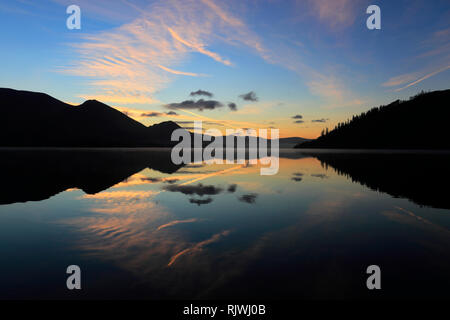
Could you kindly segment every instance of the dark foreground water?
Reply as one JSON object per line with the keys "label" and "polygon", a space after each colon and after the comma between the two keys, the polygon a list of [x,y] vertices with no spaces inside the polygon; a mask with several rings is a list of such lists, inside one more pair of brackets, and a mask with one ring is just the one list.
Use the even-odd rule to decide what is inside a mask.
{"label": "dark foreground water", "polygon": [[[182,166],[172,165],[168,150],[120,150],[0,151],[0,298],[88,298],[191,299],[230,298],[302,299],[331,298],[450,298],[450,195],[448,191],[450,155],[437,153],[342,152],[283,150],[280,155],[279,172],[272,176],[260,176],[260,165],[241,164],[207,165],[200,162]],[[70,265],[79,265],[82,273],[82,291],[69,291],[66,287],[66,268]],[[366,286],[366,267],[374,264],[381,267],[381,291],[369,291]]]}

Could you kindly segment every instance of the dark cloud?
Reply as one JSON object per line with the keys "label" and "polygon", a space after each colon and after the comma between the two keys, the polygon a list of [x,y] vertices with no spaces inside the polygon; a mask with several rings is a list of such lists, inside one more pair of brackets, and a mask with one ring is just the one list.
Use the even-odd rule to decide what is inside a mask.
{"label": "dark cloud", "polygon": [[228,106],[229,107],[231,111],[237,111],[237,105],[234,103],[229,103]]}
{"label": "dark cloud", "polygon": [[312,177],[315,177],[323,179],[328,178],[328,176],[324,174],[311,174]]}
{"label": "dark cloud", "polygon": [[296,115],[291,118],[293,119],[303,119],[303,116],[301,115]]}
{"label": "dark cloud", "polygon": [[157,112],[145,112],[147,113],[143,113],[142,112],[141,117],[159,117],[164,115],[163,113]]}
{"label": "dark cloud", "polygon": [[145,181],[150,183],[154,183],[163,182],[171,184],[179,180],[175,178],[164,180],[160,178],[145,177],[140,179],[141,181]]}
{"label": "dark cloud", "polygon": [[200,199],[196,199],[192,198],[188,200],[190,201],[188,202],[195,204],[199,205],[198,206],[211,203],[213,200],[212,198]]}
{"label": "dark cloud", "polygon": [[220,102],[215,100],[208,100],[200,99],[196,101],[192,100],[187,100],[180,103],[173,103],[165,105],[166,108],[171,109],[197,109],[201,111],[205,110],[205,109],[209,110],[213,110],[219,107],[221,107],[224,105]]}
{"label": "dark cloud", "polygon": [[237,186],[236,184],[232,184],[231,186],[230,184],[227,190],[228,192],[233,193],[236,191],[237,187]]}
{"label": "dark cloud", "polygon": [[172,192],[179,192],[184,194],[189,195],[195,194],[199,196],[208,195],[216,195],[222,192],[222,189],[216,187],[212,185],[204,185],[200,183],[197,185],[171,185],[164,187],[164,190]]}
{"label": "dark cloud", "polygon": [[239,97],[246,101],[258,101],[258,97],[256,96],[255,92],[251,91],[245,94],[240,95]]}
{"label": "dark cloud", "polygon": [[[202,124],[205,124],[219,126],[224,126],[224,125],[218,122],[210,121],[202,121]],[[195,121],[176,121],[177,124],[182,125],[191,125],[193,128],[194,122]]]}
{"label": "dark cloud", "polygon": [[[195,130],[200,131],[199,128],[192,126],[183,126],[181,127],[187,130]],[[205,128],[202,128],[201,131],[205,131]]]}
{"label": "dark cloud", "polygon": [[295,172],[294,174],[293,172],[293,178],[292,176],[291,180],[298,182],[302,181],[302,177],[304,174],[299,172]]}
{"label": "dark cloud", "polygon": [[224,124],[217,122],[207,121],[203,121],[203,123],[212,125],[217,126],[225,126]]}
{"label": "dark cloud", "polygon": [[195,96],[200,95],[209,97],[213,97],[213,94],[210,92],[202,90],[198,89],[200,90],[195,91],[190,93],[190,96]]}
{"label": "dark cloud", "polygon": [[183,167],[185,168],[201,168],[205,166],[204,164],[189,164],[185,166]]}
{"label": "dark cloud", "polygon": [[257,194],[245,194],[240,197],[239,198],[240,201],[245,202],[251,204],[255,203],[257,196]]}
{"label": "dark cloud", "polygon": [[295,123],[300,124],[305,122],[302,120],[297,120],[293,122]]}
{"label": "dark cloud", "polygon": [[312,122],[316,122],[323,123],[327,121],[329,119],[325,119],[323,118],[321,119],[317,119],[310,121]]}
{"label": "dark cloud", "polygon": [[174,116],[179,115],[176,112],[172,111],[165,113],[164,113],[153,111],[149,112],[145,112],[141,113],[140,117],[160,117],[169,115]]}
{"label": "dark cloud", "polygon": [[195,122],[193,121],[176,121],[177,124],[192,124]]}
{"label": "dark cloud", "polygon": [[202,174],[217,173],[217,170],[202,170],[194,171],[187,169],[189,170],[179,170],[175,172],[178,174],[191,174],[193,173],[198,174]]}
{"label": "dark cloud", "polygon": [[146,178],[141,178],[141,181],[151,182],[152,183],[160,182],[163,181],[159,178],[144,177]]}

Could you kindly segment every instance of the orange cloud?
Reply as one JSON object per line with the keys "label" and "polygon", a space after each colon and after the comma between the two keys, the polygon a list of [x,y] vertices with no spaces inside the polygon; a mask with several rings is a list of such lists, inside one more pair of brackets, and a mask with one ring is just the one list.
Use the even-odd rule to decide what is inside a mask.
{"label": "orange cloud", "polygon": [[191,48],[198,52],[210,57],[219,62],[229,66],[233,64],[228,60],[224,59],[218,54],[205,49],[203,45],[199,44],[191,43],[185,40],[178,35],[175,31],[170,28],[168,28],[168,30],[173,38],[186,46]]}
{"label": "orange cloud", "polygon": [[187,72],[184,72],[175,70],[159,65],[158,65],[160,68],[170,73],[180,75],[184,75],[197,77],[201,75],[199,74]]}

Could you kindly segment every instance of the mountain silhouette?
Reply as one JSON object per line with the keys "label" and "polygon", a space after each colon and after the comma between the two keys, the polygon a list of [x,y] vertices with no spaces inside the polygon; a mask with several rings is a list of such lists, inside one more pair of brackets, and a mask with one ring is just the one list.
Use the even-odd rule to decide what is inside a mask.
{"label": "mountain silhouette", "polygon": [[181,128],[175,123],[170,121],[147,127],[139,122],[132,119],[123,113],[96,100],[89,100],[76,107],[60,101],[46,94],[0,88],[1,115],[0,120],[0,146],[19,147],[161,147],[174,145],[170,140],[171,133],[174,129]]}
{"label": "mountain silhouette", "polygon": [[[0,88],[0,147],[172,147],[179,142],[170,140],[173,130],[183,128],[173,121],[167,121],[152,125],[147,127],[141,123],[129,117],[125,114],[109,106],[96,100],[88,100],[80,105],[76,106],[65,103],[43,93]],[[292,147],[297,143],[308,139],[293,137],[279,139],[280,147]],[[192,146],[196,135],[202,134],[190,133]],[[203,147],[209,144],[214,138],[202,142]],[[245,142],[248,148],[248,137]],[[224,136],[224,148],[226,139]],[[270,139],[268,143],[270,148]]]}
{"label": "mountain silhouette", "polygon": [[426,93],[422,92],[406,101],[397,100],[388,105],[372,109],[359,115],[344,123],[340,123],[332,130],[314,140],[298,144],[295,148],[338,148],[361,149],[450,149],[450,142],[448,138],[448,120],[450,116],[450,90],[438,91]]}

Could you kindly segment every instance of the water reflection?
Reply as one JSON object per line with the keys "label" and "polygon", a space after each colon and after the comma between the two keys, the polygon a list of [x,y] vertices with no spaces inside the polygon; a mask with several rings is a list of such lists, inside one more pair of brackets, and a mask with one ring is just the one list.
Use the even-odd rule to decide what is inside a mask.
{"label": "water reflection", "polygon": [[[356,154],[295,151],[280,152],[280,172],[273,176],[261,176],[259,165],[240,164],[220,165],[190,164],[182,167],[170,165],[170,153],[166,150],[66,151],[45,152],[2,151],[1,164],[3,179],[0,203],[9,205],[0,206],[1,274],[7,278],[0,289],[0,297],[72,297],[66,291],[57,289],[61,280],[50,275],[77,261],[87,273],[85,298],[271,298],[357,298],[370,297],[365,287],[365,266],[379,264],[383,273],[383,297],[394,298],[433,296],[448,297],[450,254],[448,248],[450,219],[449,204],[435,182],[449,176],[444,164],[449,155],[411,154]],[[27,264],[39,271],[52,270],[43,286],[33,275],[17,266]],[[37,245],[40,249],[38,259],[32,252]],[[17,286],[21,280],[28,286]]]}
{"label": "water reflection", "polygon": [[450,209],[450,204],[447,188],[443,187],[450,179],[450,153],[440,153],[424,152],[420,153],[402,152],[393,154],[391,153],[347,153],[339,152],[325,153],[321,153],[312,153],[325,167],[330,166],[335,169],[338,173],[346,176],[357,182],[374,190],[387,193],[395,197],[402,198],[407,198],[418,204],[432,207]]}

